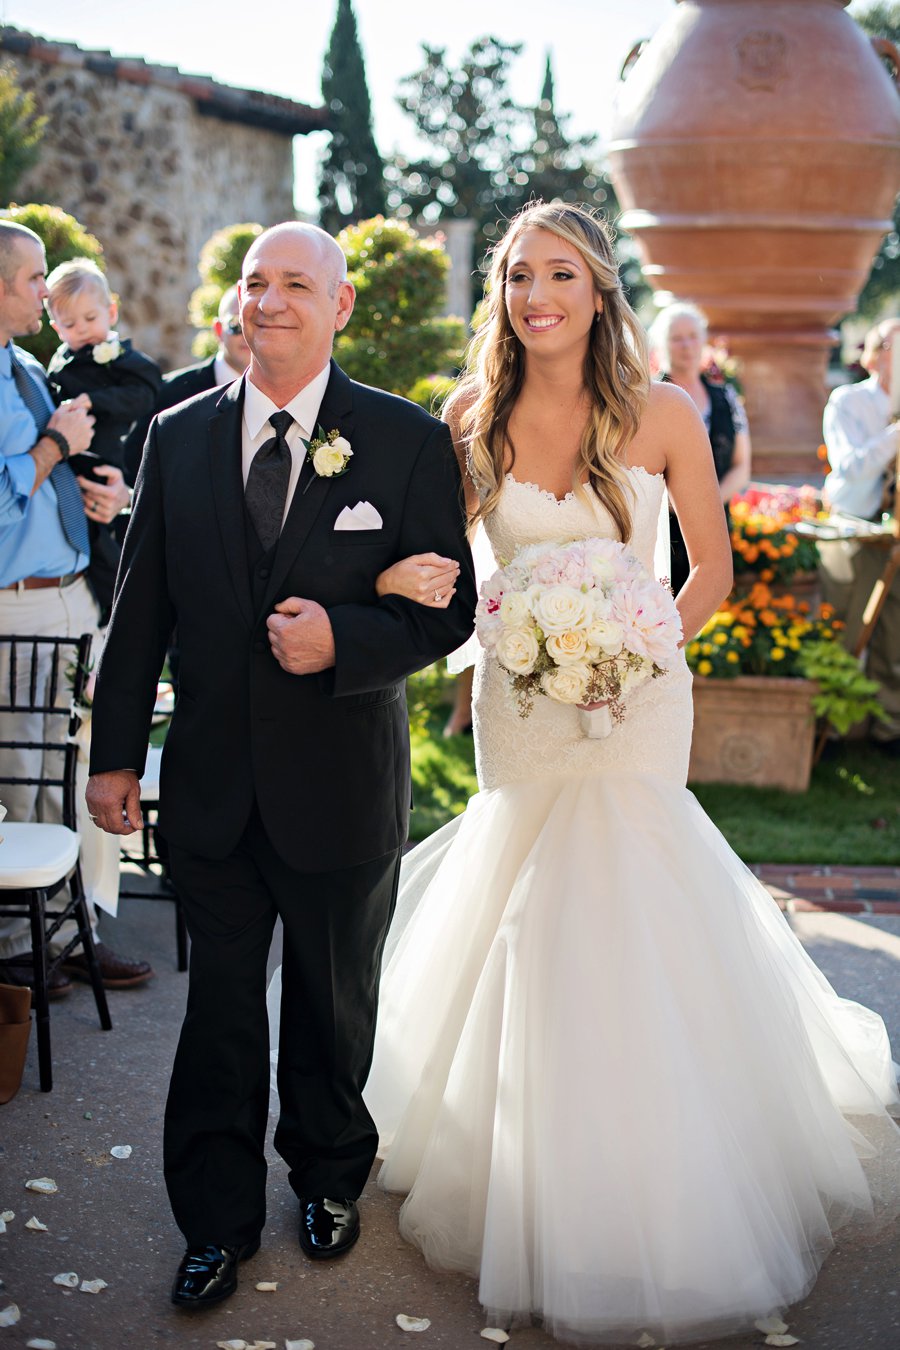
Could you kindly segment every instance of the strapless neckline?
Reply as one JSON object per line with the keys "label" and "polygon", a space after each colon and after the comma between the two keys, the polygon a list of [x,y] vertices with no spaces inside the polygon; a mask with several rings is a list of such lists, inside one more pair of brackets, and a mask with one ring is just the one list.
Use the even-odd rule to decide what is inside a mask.
{"label": "strapless neckline", "polygon": [[[571,490],[562,498],[558,498],[554,493],[528,480],[522,480],[515,477],[513,473],[510,471],[505,474],[505,480],[519,487],[536,493],[542,497],[561,506],[576,499],[576,493]],[[640,465],[624,465],[625,472],[641,475],[651,479],[664,479],[664,474],[660,472],[655,473]]]}

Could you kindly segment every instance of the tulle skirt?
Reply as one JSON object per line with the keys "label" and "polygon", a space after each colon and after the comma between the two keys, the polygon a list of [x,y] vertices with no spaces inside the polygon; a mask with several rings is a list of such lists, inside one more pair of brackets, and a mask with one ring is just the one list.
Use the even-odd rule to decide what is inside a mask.
{"label": "tulle skirt", "polygon": [[873,1011],[839,998],[802,949],[770,895],[741,863],[686,789],[649,775],[615,773],[540,779],[488,790],[407,858],[382,984],[375,1060],[365,1096],[381,1132],[385,1158],[378,1183],[406,1195],[400,1228],[433,1267],[472,1273],[490,1318],[505,1324],[535,1317],[564,1340],[634,1344],[645,1335],[664,1345],[739,1330],[805,1296],[840,1224],[895,1213],[900,1193],[896,1079],[884,1025]]}

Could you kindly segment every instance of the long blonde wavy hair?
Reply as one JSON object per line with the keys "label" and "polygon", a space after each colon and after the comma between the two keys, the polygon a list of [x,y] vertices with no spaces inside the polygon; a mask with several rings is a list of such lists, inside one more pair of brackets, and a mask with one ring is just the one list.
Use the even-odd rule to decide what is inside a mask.
{"label": "long blonde wavy hair", "polygon": [[623,464],[623,453],[636,432],[649,395],[650,381],[646,337],[624,295],[606,222],[585,207],[537,201],[520,211],[494,250],[487,286],[488,310],[468,349],[465,372],[445,405],[442,416],[456,426],[465,446],[468,469],[482,498],[475,519],[483,519],[497,507],[508,455],[515,457],[508,435],[508,423],[525,378],[525,352],[510,323],[505,296],[508,262],[513,246],[526,229],[539,228],[561,237],[577,249],[591,273],[596,293],[603,297],[603,309],[590,330],[582,373],[591,408],[572,475],[574,491],[592,490],[612,516],[624,543],[631,537],[630,485]]}

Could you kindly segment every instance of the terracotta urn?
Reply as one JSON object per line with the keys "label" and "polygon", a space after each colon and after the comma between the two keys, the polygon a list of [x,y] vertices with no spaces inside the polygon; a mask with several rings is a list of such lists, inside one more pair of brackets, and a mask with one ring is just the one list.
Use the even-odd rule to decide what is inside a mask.
{"label": "terracotta urn", "polygon": [[720,782],[779,788],[793,792],[804,792],[809,788],[814,746],[815,722],[812,700],[819,686],[807,679],[763,676],[739,676],[732,680],[695,675],[693,683],[694,724],[688,778],[689,783]]}
{"label": "terracotta urn", "polygon": [[[755,473],[816,474],[827,359],[836,320],[853,311],[881,239],[891,227],[891,211],[900,183],[900,56],[890,42],[870,40],[844,11],[844,0],[678,0],[670,18],[626,67],[617,93],[610,156],[611,174],[624,211],[620,224],[634,236],[649,281],[665,300],[673,297],[698,303],[741,364],[754,450]],[[893,80],[880,57],[894,61]]]}

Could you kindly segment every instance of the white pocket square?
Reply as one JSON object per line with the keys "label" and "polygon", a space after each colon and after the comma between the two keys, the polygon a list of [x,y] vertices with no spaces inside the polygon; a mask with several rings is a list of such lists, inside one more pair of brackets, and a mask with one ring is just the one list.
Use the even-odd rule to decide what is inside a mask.
{"label": "white pocket square", "polygon": [[352,508],[346,506],[335,520],[334,530],[363,530],[380,529],[383,525],[383,520],[376,508],[367,501],[361,501]]}

